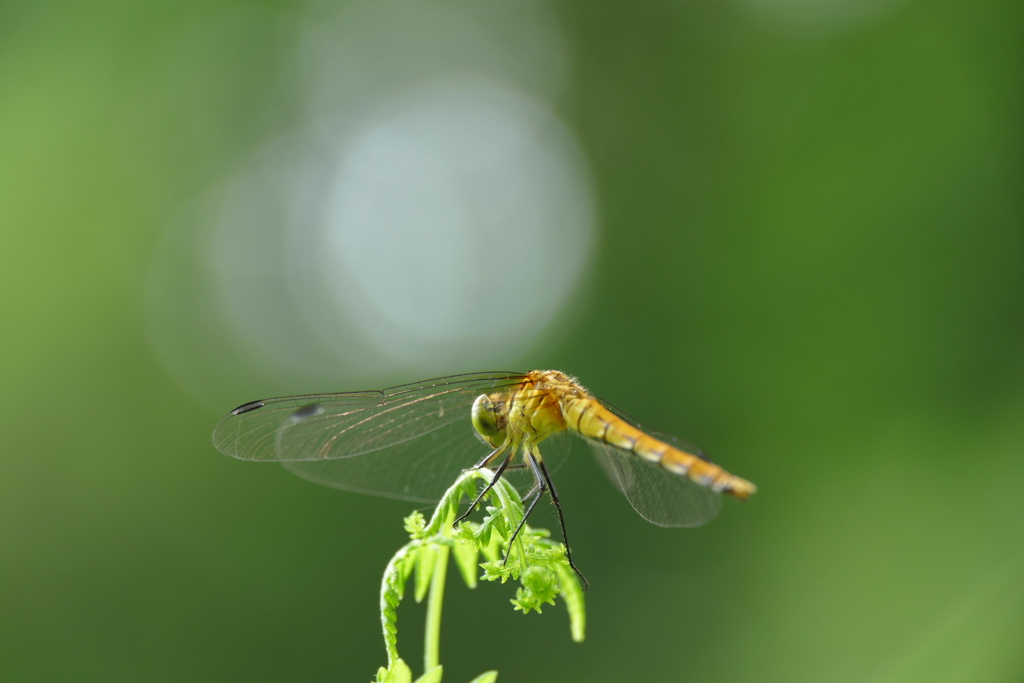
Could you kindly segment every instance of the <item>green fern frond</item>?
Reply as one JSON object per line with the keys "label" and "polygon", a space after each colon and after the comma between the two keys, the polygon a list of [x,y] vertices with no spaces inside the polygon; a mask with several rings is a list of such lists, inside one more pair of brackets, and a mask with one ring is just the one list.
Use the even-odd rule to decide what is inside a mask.
{"label": "green fern frond", "polygon": [[[411,540],[394,555],[385,570],[381,590],[381,616],[388,666],[378,671],[376,683],[412,683],[412,672],[398,653],[397,605],[402,601],[407,580],[415,573],[415,598],[417,603],[427,596],[428,606],[424,675],[415,683],[440,683],[442,671],[439,661],[439,646],[441,611],[448,557],[453,554],[463,580],[470,589],[477,586],[477,570],[482,569],[484,580],[505,582],[511,579],[522,582],[511,604],[522,613],[541,612],[542,605],[555,604],[556,596],[561,595],[569,611],[572,639],[578,642],[583,640],[585,627],[583,588],[568,562],[564,545],[550,540],[548,531],[524,526],[509,549],[510,537],[523,519],[524,511],[521,495],[507,482],[500,478],[485,497],[489,502],[482,522],[464,521],[456,529],[452,526],[462,499],[476,499],[478,482],[490,483],[494,474],[483,468],[465,471],[442,498],[428,523],[418,511],[405,518],[404,525]],[[494,683],[498,673],[491,671],[477,677],[472,683]]]}

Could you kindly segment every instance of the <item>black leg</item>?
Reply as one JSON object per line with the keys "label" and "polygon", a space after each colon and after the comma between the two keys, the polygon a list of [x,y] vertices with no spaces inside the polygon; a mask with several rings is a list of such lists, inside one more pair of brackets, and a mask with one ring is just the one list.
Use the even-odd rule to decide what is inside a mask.
{"label": "black leg", "polygon": [[569,564],[582,581],[585,590],[589,587],[589,583],[585,577],[576,566],[573,562],[562,511],[557,492],[542,460],[537,463],[543,478],[543,485],[549,492],[556,509],[561,530],[566,549],[566,555]]}
{"label": "black leg", "polygon": [[462,470],[464,472],[483,468],[497,458],[507,447],[507,443],[506,443],[491,452],[475,465],[473,467]]}
{"label": "black leg", "polygon": [[[457,526],[476,509],[486,494],[493,488],[508,466],[515,453],[515,449],[511,449],[495,472],[491,480],[476,498],[466,511],[453,522],[453,527]],[[503,446],[486,457],[475,469],[479,469],[498,456],[505,447]]]}
{"label": "black leg", "polygon": [[507,562],[514,541],[521,531],[533,510],[547,488],[546,483],[538,466],[538,461],[531,452],[527,451],[523,454],[527,464],[531,469],[535,478],[535,486],[527,496],[532,499],[525,511],[522,519],[509,540],[503,563]]}

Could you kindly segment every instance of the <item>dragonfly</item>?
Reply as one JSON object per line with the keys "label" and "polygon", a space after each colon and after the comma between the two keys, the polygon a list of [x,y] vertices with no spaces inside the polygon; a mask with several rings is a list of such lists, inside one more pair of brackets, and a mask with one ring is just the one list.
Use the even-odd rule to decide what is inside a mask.
{"label": "dragonfly", "polygon": [[493,467],[493,478],[458,522],[471,512],[498,480],[515,472],[526,473],[533,485],[519,530],[545,493],[554,502],[570,566],[582,577],[571,558],[562,509],[541,444],[545,444],[546,455],[565,454],[561,436],[571,432],[591,443],[600,463],[634,508],[645,520],[664,527],[699,527],[719,514],[722,494],[745,500],[756,492],[756,485],[711,462],[703,452],[666,435],[645,429],[609,403],[591,394],[575,378],[554,369],[524,372],[505,371],[459,374],[380,390],[301,395],[253,401],[230,411],[216,426],[212,442],[221,453],[244,460],[278,462],[304,478],[337,488],[424,503],[437,501],[462,472],[470,468]]}

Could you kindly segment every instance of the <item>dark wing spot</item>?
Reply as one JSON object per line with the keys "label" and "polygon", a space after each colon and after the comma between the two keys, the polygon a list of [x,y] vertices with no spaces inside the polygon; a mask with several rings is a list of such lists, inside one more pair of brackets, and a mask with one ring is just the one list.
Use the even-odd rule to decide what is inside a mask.
{"label": "dark wing spot", "polygon": [[263,401],[252,401],[254,402],[247,403],[231,411],[231,414],[235,415],[239,415],[261,408],[265,405]]}
{"label": "dark wing spot", "polygon": [[293,414],[290,416],[291,422],[300,422],[320,414],[323,412],[323,407],[316,403],[303,406],[295,410]]}

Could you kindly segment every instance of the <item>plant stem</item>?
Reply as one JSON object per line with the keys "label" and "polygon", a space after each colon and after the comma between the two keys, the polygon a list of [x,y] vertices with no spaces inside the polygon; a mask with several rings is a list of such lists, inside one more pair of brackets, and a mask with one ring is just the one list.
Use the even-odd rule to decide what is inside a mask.
{"label": "plant stem", "polygon": [[429,591],[427,609],[425,635],[424,664],[424,673],[428,672],[439,666],[440,630],[447,565],[450,549],[447,545],[442,545],[437,549],[436,563]]}

